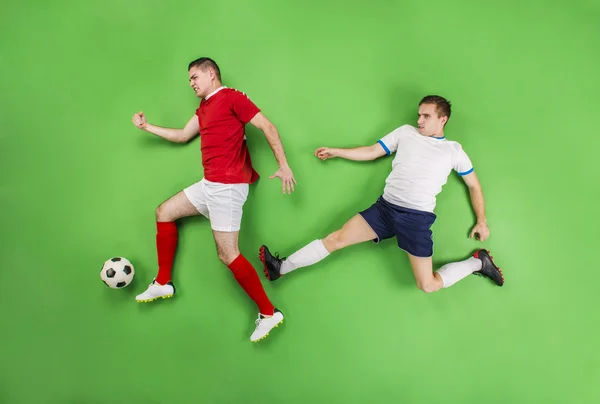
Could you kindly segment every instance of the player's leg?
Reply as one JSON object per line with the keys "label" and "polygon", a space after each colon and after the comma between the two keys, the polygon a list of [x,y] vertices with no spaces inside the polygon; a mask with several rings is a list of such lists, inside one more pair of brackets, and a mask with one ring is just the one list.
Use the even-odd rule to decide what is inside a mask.
{"label": "player's leg", "polygon": [[445,264],[437,272],[440,276],[442,280],[444,288],[449,287],[461,280],[472,274],[482,276],[490,279],[498,286],[503,286],[504,282],[504,278],[501,269],[495,265],[493,258],[486,249],[479,249],[472,254],[472,256],[462,261]]}
{"label": "player's leg", "polygon": [[239,232],[227,232],[213,231],[217,248],[219,258],[231,271],[235,279],[245,292],[257,305],[259,312],[258,318],[256,322],[256,328],[250,338],[253,343],[266,337],[272,329],[278,326],[283,320],[283,313],[275,308],[269,299],[262,285],[255,269],[239,250],[238,245]]}
{"label": "player's leg", "polygon": [[254,267],[239,251],[238,243],[239,231],[230,232],[212,231],[216,242],[218,256],[222,263],[230,269],[234,277],[238,283],[245,291],[252,300],[256,303],[260,313],[265,316],[272,316],[275,309],[266,294]]}
{"label": "player's leg", "polygon": [[446,264],[434,273],[432,268],[433,243],[431,227],[437,218],[432,212],[428,212],[389,205],[394,219],[394,227],[399,247],[407,252],[418,288],[428,293],[435,292],[442,288],[450,286],[469,275],[482,269],[482,260],[474,257],[461,261]]}
{"label": "player's leg", "polygon": [[443,287],[443,283],[442,279],[438,273],[433,272],[432,267],[432,257],[418,257],[408,253],[409,260],[411,265],[416,282],[418,288],[427,293],[435,292]]}
{"label": "player's leg", "polygon": [[296,269],[314,264],[322,260],[335,251],[342,249],[349,246],[372,240],[378,242],[393,235],[392,228],[385,212],[382,208],[381,201],[377,200],[372,206],[356,215],[344,224],[342,228],[330,234],[326,238],[313,241],[288,257],[283,259],[277,255],[273,256],[266,245],[260,247],[259,256],[264,265],[265,276],[272,281]]}
{"label": "player's leg", "polygon": [[156,281],[159,284],[163,285],[171,280],[172,267],[178,240],[178,232],[176,222],[180,218],[199,215],[203,210],[201,206],[197,207],[191,202],[186,193],[195,186],[192,186],[186,190],[178,193],[160,205],[156,210],[157,233],[156,240],[159,270]]}
{"label": "player's leg", "polygon": [[176,224],[176,220],[186,217],[202,214],[206,216],[207,212],[201,182],[198,182],[173,196],[161,204],[156,210],[156,225],[157,229],[156,238],[156,243],[158,262],[158,274],[146,291],[136,297],[137,302],[148,302],[153,301],[159,298],[165,298],[172,297],[175,293],[175,287],[171,281],[172,268],[178,241],[178,230]]}
{"label": "player's leg", "polygon": [[498,286],[502,286],[504,282],[503,276],[501,270],[494,263],[487,250],[479,250],[466,260],[448,263],[444,265],[435,272],[432,269],[432,257],[419,257],[409,254],[408,255],[418,288],[428,293],[434,292],[442,288],[448,288],[463,279],[472,274],[480,275],[492,279]]}
{"label": "player's leg", "polygon": [[278,326],[283,320],[283,313],[275,308],[269,299],[252,264],[240,253],[238,243],[244,206],[250,187],[246,184],[212,184],[207,187],[207,203],[209,208],[211,224],[219,258],[223,264],[229,268],[235,279],[245,292],[257,305],[259,312],[255,330],[251,337],[251,341],[255,342],[266,337],[273,328]]}

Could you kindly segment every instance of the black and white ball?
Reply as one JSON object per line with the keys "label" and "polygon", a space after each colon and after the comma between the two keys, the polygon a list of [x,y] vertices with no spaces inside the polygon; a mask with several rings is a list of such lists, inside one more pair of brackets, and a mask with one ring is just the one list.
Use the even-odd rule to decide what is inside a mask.
{"label": "black and white ball", "polygon": [[129,260],[123,257],[113,257],[105,262],[100,273],[101,280],[109,287],[115,289],[120,289],[129,285],[133,279],[135,272],[134,267]]}

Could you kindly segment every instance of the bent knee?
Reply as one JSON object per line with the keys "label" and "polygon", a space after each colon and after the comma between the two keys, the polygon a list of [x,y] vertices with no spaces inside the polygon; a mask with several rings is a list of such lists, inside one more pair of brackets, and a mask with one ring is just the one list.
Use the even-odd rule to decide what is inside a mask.
{"label": "bent knee", "polygon": [[417,287],[422,291],[426,293],[431,293],[436,291],[439,290],[439,287],[433,279],[430,281],[417,281]]}
{"label": "bent knee", "polygon": [[177,219],[174,214],[175,213],[170,210],[169,210],[168,206],[165,202],[157,207],[155,212],[156,216],[156,220],[162,222],[167,222],[174,221]]}
{"label": "bent knee", "polygon": [[167,219],[169,219],[167,214],[168,212],[164,204],[162,204],[157,207],[155,213],[157,222],[158,221],[170,221]]}

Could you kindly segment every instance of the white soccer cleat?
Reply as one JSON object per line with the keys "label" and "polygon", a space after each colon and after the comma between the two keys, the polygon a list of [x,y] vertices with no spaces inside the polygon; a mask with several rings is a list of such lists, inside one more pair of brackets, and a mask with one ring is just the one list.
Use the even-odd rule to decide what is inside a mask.
{"label": "white soccer cleat", "polygon": [[168,282],[167,284],[163,285],[156,283],[155,278],[146,291],[141,294],[136,296],[136,301],[141,302],[150,302],[160,298],[166,299],[172,297],[175,293],[175,288],[172,282]]}
{"label": "white soccer cleat", "polygon": [[266,317],[259,313],[259,318],[255,321],[256,325],[255,330],[251,336],[250,340],[253,342],[257,342],[267,337],[272,329],[279,326],[283,322],[284,318],[283,313],[275,308],[274,315],[270,317]]}

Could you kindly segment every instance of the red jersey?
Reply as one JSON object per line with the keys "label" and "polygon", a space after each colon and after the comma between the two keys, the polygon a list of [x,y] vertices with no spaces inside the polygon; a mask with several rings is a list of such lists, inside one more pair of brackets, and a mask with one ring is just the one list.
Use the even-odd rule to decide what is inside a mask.
{"label": "red jersey", "polygon": [[245,126],[260,110],[245,94],[237,90],[223,87],[206,99],[202,99],[199,108],[195,111],[198,118],[200,130],[202,161],[205,179],[212,182],[225,183],[254,183],[259,177],[258,173],[253,168],[249,151],[246,143]]}

